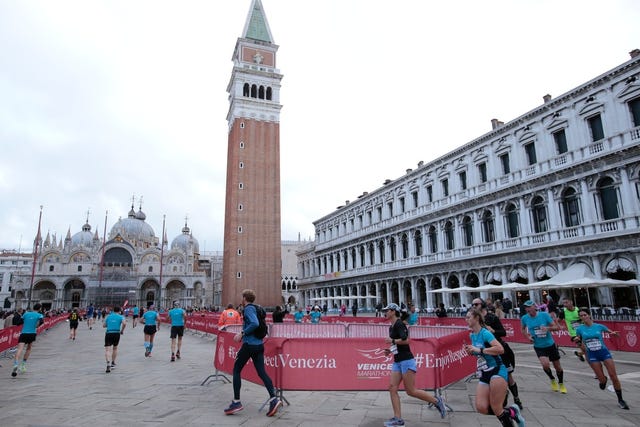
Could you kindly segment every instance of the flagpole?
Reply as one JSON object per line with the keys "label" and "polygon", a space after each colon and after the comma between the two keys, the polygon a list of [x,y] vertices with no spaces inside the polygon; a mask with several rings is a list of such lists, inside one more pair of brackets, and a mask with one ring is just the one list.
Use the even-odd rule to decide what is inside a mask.
{"label": "flagpole", "polygon": [[105,218],[103,236],[103,240],[102,251],[100,268],[99,281],[99,287],[100,289],[102,284],[103,278],[104,264],[105,264],[104,260],[106,241],[106,230],[107,224],[108,210],[106,210],[105,213]]}
{"label": "flagpole", "polygon": [[37,234],[34,244],[34,257],[32,265],[32,269],[31,276],[29,292],[27,307],[27,309],[31,309],[32,293],[34,282],[35,272],[37,261],[38,248],[41,238],[41,221],[43,205],[40,205],[40,209]]}
{"label": "flagpole", "polygon": [[[162,295],[162,284],[163,262],[163,252],[165,240],[165,223],[166,215],[163,215],[163,224],[161,240],[161,245],[160,264],[159,281],[160,291],[160,295]],[[162,305],[162,301],[158,301],[161,303]]]}

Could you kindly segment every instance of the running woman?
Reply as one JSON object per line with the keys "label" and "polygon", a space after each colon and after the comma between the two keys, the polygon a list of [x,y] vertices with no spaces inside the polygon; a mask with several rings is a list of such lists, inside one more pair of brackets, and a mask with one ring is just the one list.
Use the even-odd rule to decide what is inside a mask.
{"label": "running woman", "polygon": [[44,316],[40,313],[41,307],[41,303],[36,303],[31,311],[29,307],[22,317],[23,323],[22,331],[19,337],[17,349],[15,354],[13,370],[11,374],[12,378],[17,376],[18,370],[22,373],[26,372],[26,363],[32,349],[32,344],[36,341],[37,327],[43,323]]}
{"label": "running woman", "polygon": [[120,337],[124,332],[126,325],[126,319],[121,313],[121,309],[119,306],[115,306],[112,312],[108,315],[104,317],[103,326],[106,329],[104,345],[105,351],[106,369],[106,373],[110,373],[111,371],[116,365],[115,361],[117,356],[117,351]]}
{"label": "running woman", "polygon": [[503,363],[500,355],[504,353],[504,348],[498,340],[485,326],[483,317],[479,309],[473,308],[466,315],[466,321],[471,331],[470,337],[471,345],[465,345],[465,351],[470,355],[477,357],[477,370],[478,384],[476,390],[476,408],[479,413],[496,415],[502,426],[507,427],[512,427],[515,420],[520,427],[525,427],[525,421],[520,412],[518,405],[514,404],[509,407],[504,407],[503,403],[507,390],[508,373],[506,367]]}
{"label": "running woman", "polygon": [[80,316],[77,309],[75,307],[69,315],[68,318],[70,329],[70,335],[69,339],[75,340]]}
{"label": "running woman", "polygon": [[602,391],[606,388],[607,378],[604,373],[602,365],[604,365],[612,381],[614,389],[618,399],[618,404],[621,409],[629,410],[627,403],[623,400],[621,386],[612,356],[605,344],[603,338],[603,333],[608,333],[615,336],[619,336],[618,331],[612,331],[602,324],[594,323],[587,308],[580,308],[579,315],[583,324],[576,329],[577,335],[585,345],[587,359],[591,367],[599,380],[599,387]]}
{"label": "running woman", "polygon": [[425,391],[415,387],[415,377],[417,370],[416,360],[411,352],[409,344],[409,331],[407,326],[401,318],[401,308],[396,303],[392,303],[383,308],[383,313],[390,322],[389,337],[385,339],[386,344],[390,344],[390,348],[385,350],[387,356],[393,354],[394,361],[391,371],[389,389],[394,416],[384,423],[385,427],[398,426],[404,426],[405,422],[402,418],[400,397],[398,392],[400,383],[404,383],[406,393],[410,396],[432,404],[439,410],[441,418],[446,418],[447,410],[443,397],[436,397]]}
{"label": "running woman", "polygon": [[160,328],[159,316],[157,310],[156,312],[152,303],[148,308],[143,314],[142,321],[145,325],[143,332],[144,332],[144,337],[145,357],[150,357],[153,347],[154,338],[156,333]]}
{"label": "running woman", "polygon": [[[514,402],[520,409],[524,408],[519,396],[518,386],[513,375],[515,368],[515,355],[509,344],[504,339],[507,334],[499,318],[496,314],[489,311],[488,306],[482,298],[477,298],[472,301],[472,307],[481,312],[484,322],[484,327],[492,333],[503,347],[504,351],[500,356],[502,361],[507,369],[508,377],[508,388],[513,396]],[[507,407],[508,396],[508,392],[502,405]]]}
{"label": "running woman", "polygon": [[[535,302],[531,300],[527,300],[524,305],[527,314],[521,318],[522,332],[533,344],[534,349],[544,371],[551,381],[551,389],[555,392],[559,391],[565,395],[567,390],[563,382],[563,371],[560,361],[560,355],[556,344],[552,336],[551,331],[558,330],[559,326],[547,312],[538,312]],[[557,377],[557,381],[550,368],[550,363],[553,363]]]}
{"label": "running woman", "polygon": [[[178,301],[173,303],[174,309],[169,310],[168,315],[171,322],[171,330],[170,334],[171,342],[171,362],[181,358],[180,352],[184,331],[186,316],[186,311],[179,307]],[[177,339],[177,353],[176,350],[176,337]]]}

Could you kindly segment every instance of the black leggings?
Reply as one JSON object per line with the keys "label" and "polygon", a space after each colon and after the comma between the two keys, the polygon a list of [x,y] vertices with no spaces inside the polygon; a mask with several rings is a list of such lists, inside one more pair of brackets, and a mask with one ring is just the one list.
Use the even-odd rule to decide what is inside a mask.
{"label": "black leggings", "polygon": [[272,381],[266,372],[264,365],[264,344],[254,345],[243,343],[237,355],[233,370],[233,380],[234,400],[240,400],[241,378],[241,372],[249,359],[252,359],[255,368],[258,375],[262,380],[271,398],[276,396]]}

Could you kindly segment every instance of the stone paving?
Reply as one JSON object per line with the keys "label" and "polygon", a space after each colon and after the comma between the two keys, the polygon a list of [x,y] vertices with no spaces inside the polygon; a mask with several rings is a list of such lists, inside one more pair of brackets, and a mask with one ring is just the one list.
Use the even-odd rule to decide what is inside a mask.
{"label": "stone paving", "polygon": [[[91,330],[81,321],[76,341],[68,340],[68,324],[63,322],[37,337],[26,373],[11,378],[12,359],[0,358],[0,427],[45,426],[204,426],[380,426],[392,415],[388,392],[283,391],[287,402],[275,417],[266,417],[263,405],[268,396],[263,386],[243,381],[242,396],[244,411],[226,417],[223,412],[233,396],[230,375],[215,377],[201,385],[208,376],[214,374],[213,359],[215,337],[189,333],[185,334],[181,360],[170,362],[169,328],[164,324],[157,335],[152,357],[144,358],[142,325],[132,328],[130,320],[119,348],[118,367],[110,374],[105,373],[103,349],[104,329],[99,325]],[[640,426],[640,354],[613,352],[623,388],[624,396],[632,410],[619,409],[613,392],[599,390],[593,374],[586,363],[580,362],[568,347],[562,361],[568,391],[566,395],[551,392],[548,381],[529,345],[513,344],[517,359],[516,377],[525,408],[523,412],[528,427],[599,426]],[[476,380],[457,382],[444,390],[444,395],[453,412],[443,421],[436,411],[401,392],[403,416],[407,425],[425,425],[462,427],[499,426],[496,417],[477,414],[473,408]]]}

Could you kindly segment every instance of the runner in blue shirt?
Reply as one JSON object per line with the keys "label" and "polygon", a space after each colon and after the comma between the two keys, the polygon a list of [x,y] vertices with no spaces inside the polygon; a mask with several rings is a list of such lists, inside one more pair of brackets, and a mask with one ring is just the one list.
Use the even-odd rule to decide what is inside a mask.
{"label": "runner in blue shirt", "polygon": [[[179,303],[177,301],[173,303],[173,307],[168,313],[171,323],[171,330],[170,334],[171,342],[171,362],[181,358],[180,352],[184,331],[186,316],[186,311],[179,307]],[[176,350],[176,336],[177,338],[177,353]]]}
{"label": "runner in blue shirt", "polygon": [[[26,372],[26,362],[31,353],[32,345],[36,340],[37,331],[37,327],[43,323],[44,316],[40,313],[41,305],[40,303],[36,303],[31,311],[29,307],[22,317],[23,321],[22,333],[20,334],[17,349],[15,355],[13,369],[11,373],[12,377],[16,377],[19,369],[21,374],[22,373]],[[22,356],[24,350],[24,358]]]}
{"label": "runner in blue shirt", "polygon": [[525,427],[525,421],[520,412],[519,406],[515,403],[509,407],[504,407],[504,398],[507,392],[508,376],[508,371],[502,360],[500,355],[504,353],[504,348],[497,338],[486,328],[481,310],[473,308],[466,313],[466,321],[471,331],[470,337],[471,345],[465,345],[465,351],[470,355],[477,357],[477,372],[478,382],[475,403],[477,411],[483,414],[494,413],[503,427],[513,427],[512,421],[516,421],[519,427]]}
{"label": "runner in blue shirt", "polygon": [[136,305],[134,305],[133,310],[133,316],[132,327],[135,328],[137,323],[137,319],[138,319],[140,314],[140,310],[138,306]]}
{"label": "runner in blue shirt", "polygon": [[[521,318],[522,332],[533,344],[534,349],[543,368],[543,370],[551,380],[551,389],[555,392],[559,391],[566,395],[567,390],[563,382],[563,370],[560,363],[560,355],[556,344],[552,336],[551,332],[559,329],[558,325],[547,312],[539,312],[534,301],[529,300],[524,303],[524,307],[527,313]],[[550,367],[550,362],[553,363],[558,379],[557,382]]]}
{"label": "runner in blue shirt", "polygon": [[142,321],[145,325],[144,330],[144,335],[145,357],[150,357],[153,347],[154,338],[156,333],[160,328],[159,315],[157,311],[156,312],[152,303],[148,308],[143,314]]}
{"label": "runner in blue shirt", "polygon": [[615,336],[619,336],[618,331],[612,331],[602,324],[594,323],[587,308],[580,308],[579,315],[582,324],[576,328],[576,336],[580,338],[586,349],[587,360],[599,381],[599,386],[602,391],[606,388],[607,378],[604,373],[602,365],[604,364],[612,381],[614,389],[618,399],[618,404],[621,409],[629,410],[627,403],[623,400],[621,386],[612,356],[605,344],[603,338],[603,333],[608,333]]}
{"label": "runner in blue shirt", "polygon": [[297,310],[294,314],[294,319],[295,323],[303,323],[306,315],[305,314],[301,306],[299,306]]}
{"label": "runner in blue shirt", "polygon": [[95,310],[95,309],[92,303],[87,307],[86,314],[86,318],[89,329],[92,329],[92,326],[94,322]]}
{"label": "runner in blue shirt", "polygon": [[115,361],[117,356],[117,350],[120,338],[123,333],[126,326],[126,319],[121,313],[121,309],[119,306],[115,306],[112,312],[104,318],[103,325],[106,330],[104,348],[105,346],[106,373],[109,373],[116,365]]}

